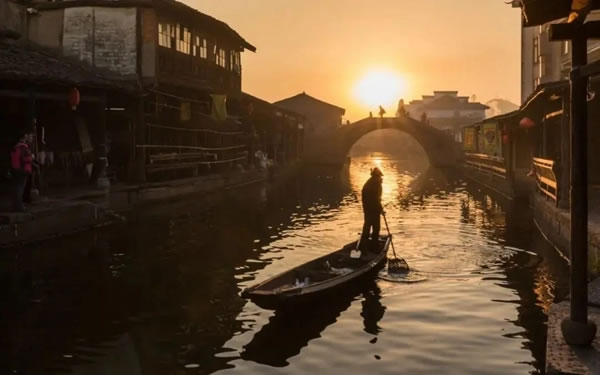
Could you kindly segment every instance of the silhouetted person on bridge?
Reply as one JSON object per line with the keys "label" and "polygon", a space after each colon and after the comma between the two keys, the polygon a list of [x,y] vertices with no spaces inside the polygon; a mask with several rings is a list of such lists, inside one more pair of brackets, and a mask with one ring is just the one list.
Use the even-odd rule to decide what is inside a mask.
{"label": "silhouetted person on bridge", "polygon": [[[377,250],[377,243],[379,238],[380,226],[380,217],[383,212],[383,207],[381,202],[382,194],[382,188],[383,174],[379,168],[375,168],[371,170],[371,177],[364,185],[362,191],[362,201],[364,216],[364,223],[360,241],[360,250],[367,249]],[[371,238],[369,241],[369,235]]]}
{"label": "silhouetted person on bridge", "polygon": [[385,109],[380,105],[379,108],[379,114],[380,118],[384,118],[383,117],[386,113]]}
{"label": "silhouetted person on bridge", "polygon": [[396,115],[398,117],[405,117],[407,116],[407,112],[405,106],[404,100],[402,99],[400,99],[398,105],[398,107]]}
{"label": "silhouetted person on bridge", "polygon": [[421,116],[421,122],[425,124],[429,123],[428,122],[427,112],[426,114],[426,112],[423,112]]}

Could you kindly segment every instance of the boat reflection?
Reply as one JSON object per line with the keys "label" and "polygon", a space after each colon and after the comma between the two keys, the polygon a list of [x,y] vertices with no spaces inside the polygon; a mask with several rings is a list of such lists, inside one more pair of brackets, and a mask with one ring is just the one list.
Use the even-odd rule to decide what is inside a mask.
{"label": "boat reflection", "polygon": [[363,298],[361,316],[363,317],[364,327],[364,331],[373,335],[377,335],[382,331],[378,324],[382,319],[387,308],[381,303],[381,289],[375,284],[373,288],[369,288],[362,293]]}
{"label": "boat reflection", "polygon": [[349,308],[354,300],[363,298],[361,315],[364,319],[364,331],[376,335],[381,331],[377,323],[383,318],[386,309],[381,303],[381,292],[374,278],[367,282],[356,285],[351,285],[333,298],[328,299],[326,303],[308,304],[293,310],[279,310],[242,350],[241,358],[262,364],[277,367],[284,367],[288,365],[288,359],[298,355],[305,346],[312,340],[319,338],[325,329],[336,322],[339,316]]}

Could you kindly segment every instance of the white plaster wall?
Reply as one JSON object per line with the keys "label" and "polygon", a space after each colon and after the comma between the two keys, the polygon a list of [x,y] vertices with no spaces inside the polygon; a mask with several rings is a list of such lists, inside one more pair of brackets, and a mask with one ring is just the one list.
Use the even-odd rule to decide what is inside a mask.
{"label": "white plaster wall", "polygon": [[527,28],[522,28],[521,53],[521,102],[527,99],[533,91],[534,68],[533,59],[533,37],[538,34],[536,30],[540,29],[536,27],[529,27]]}
{"label": "white plaster wall", "polygon": [[74,57],[89,64],[93,64],[94,48],[93,37],[94,7],[82,7],[80,8],[73,8],[65,9],[63,24],[63,53],[67,56]]}
{"label": "white plaster wall", "polygon": [[29,39],[34,42],[42,46],[61,51],[61,40],[63,27],[64,11],[63,9],[58,9],[56,10],[47,10],[29,18],[28,29],[29,27]]}
{"label": "white plaster wall", "polygon": [[136,8],[103,8],[99,7],[95,9],[94,62],[96,66],[116,71],[122,74],[136,74],[136,51],[137,47],[136,28]]}
{"label": "white plaster wall", "polygon": [[[452,110],[434,110],[426,112],[429,118],[451,118],[455,117],[456,111]],[[463,110],[458,112],[459,117],[472,117],[477,118],[479,117],[484,118],[485,110]]]}
{"label": "white plaster wall", "polygon": [[[435,118],[454,118],[456,111],[454,110],[431,110],[427,112],[427,117],[432,119]],[[479,118],[483,119],[485,116],[485,110],[463,110],[462,111],[458,111],[459,117]],[[423,113],[422,106],[409,105],[411,106],[407,106],[407,110],[412,118],[419,119]]]}

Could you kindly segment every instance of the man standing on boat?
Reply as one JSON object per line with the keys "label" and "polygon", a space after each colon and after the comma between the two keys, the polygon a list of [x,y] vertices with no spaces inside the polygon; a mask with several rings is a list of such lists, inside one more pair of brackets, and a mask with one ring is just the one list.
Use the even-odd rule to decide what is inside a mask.
{"label": "man standing on boat", "polygon": [[[379,237],[380,227],[380,217],[383,212],[383,207],[381,202],[382,196],[382,188],[383,174],[379,168],[375,168],[371,170],[371,176],[368,181],[364,184],[362,191],[362,201],[364,216],[364,224],[360,242],[361,249],[366,249],[370,248],[376,250]],[[369,241],[369,236],[371,237],[371,241]],[[370,244],[373,246],[368,246]]]}

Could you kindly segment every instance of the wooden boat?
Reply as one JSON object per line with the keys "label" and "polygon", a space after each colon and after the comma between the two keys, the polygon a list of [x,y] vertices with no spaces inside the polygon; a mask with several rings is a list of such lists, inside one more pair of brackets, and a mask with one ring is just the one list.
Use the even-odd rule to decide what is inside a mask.
{"label": "wooden boat", "polygon": [[380,236],[376,251],[362,251],[361,257],[357,259],[350,258],[350,253],[357,247],[357,241],[348,244],[341,249],[337,251],[311,261],[248,288],[242,292],[242,297],[249,299],[261,307],[271,309],[277,309],[285,306],[328,294],[364,277],[371,275],[381,269],[387,260],[387,253],[391,240],[390,236]]}

